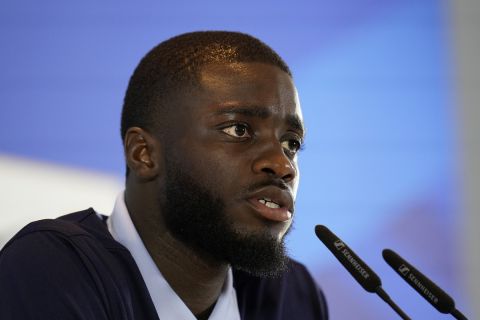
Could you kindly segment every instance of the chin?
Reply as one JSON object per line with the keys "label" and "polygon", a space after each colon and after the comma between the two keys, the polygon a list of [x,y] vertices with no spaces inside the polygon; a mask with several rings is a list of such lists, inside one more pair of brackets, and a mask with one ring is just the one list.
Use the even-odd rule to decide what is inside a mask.
{"label": "chin", "polygon": [[273,222],[263,219],[258,220],[253,223],[244,224],[234,224],[234,230],[239,234],[246,236],[267,236],[271,239],[279,243],[283,241],[285,236],[289,233],[291,225],[291,220],[283,222]]}

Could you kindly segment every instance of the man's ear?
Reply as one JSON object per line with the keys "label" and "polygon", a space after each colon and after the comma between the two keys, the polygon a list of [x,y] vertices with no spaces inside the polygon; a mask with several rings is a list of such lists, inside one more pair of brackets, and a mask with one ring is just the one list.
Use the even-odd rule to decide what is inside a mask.
{"label": "man's ear", "polygon": [[124,138],[124,149],[127,166],[130,168],[130,174],[133,174],[140,179],[148,181],[154,179],[160,174],[161,162],[160,156],[161,154],[161,149],[160,142],[148,132],[141,128],[137,127],[130,127],[127,131]]}

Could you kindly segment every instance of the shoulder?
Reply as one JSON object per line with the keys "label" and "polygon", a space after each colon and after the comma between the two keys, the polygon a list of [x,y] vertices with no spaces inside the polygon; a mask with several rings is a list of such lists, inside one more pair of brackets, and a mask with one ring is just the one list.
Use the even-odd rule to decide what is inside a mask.
{"label": "shoulder", "polygon": [[36,221],[23,228],[10,240],[0,252],[0,320],[25,319],[119,319],[159,319],[143,279],[133,258],[127,249],[113,239],[103,219],[91,208],[55,219]]}
{"label": "shoulder", "polygon": [[[128,251],[112,238],[104,222],[92,208],[53,219],[48,219],[32,222],[19,231],[0,251],[0,275],[5,274],[5,270],[11,268],[19,272],[26,271],[36,267],[46,272],[73,274],[64,271],[69,270],[80,271],[93,265],[98,261],[104,264],[115,250]],[[26,278],[29,273],[25,272],[23,278]]]}
{"label": "shoulder", "polygon": [[237,292],[237,297],[242,315],[248,315],[247,319],[289,319],[297,317],[303,319],[328,319],[327,305],[323,293],[315,282],[308,270],[304,265],[292,259],[289,264],[287,271],[277,278],[265,278],[255,277],[240,271],[234,269],[234,285]]}
{"label": "shoulder", "polygon": [[51,245],[58,244],[65,241],[70,242],[84,238],[90,239],[90,244],[96,244],[111,247],[124,248],[116,242],[110,234],[104,221],[106,217],[99,215],[91,208],[65,215],[55,219],[45,219],[32,222],[27,225],[23,228],[11,239],[7,242],[0,252],[2,256],[8,252],[23,247],[19,244],[27,242],[30,243],[42,239],[50,239]]}
{"label": "shoulder", "polygon": [[[84,316],[102,319],[105,314],[101,307],[102,303],[97,288],[98,283],[92,278],[92,272],[96,265],[100,252],[106,252],[103,239],[97,235],[98,231],[94,223],[85,223],[85,219],[94,218],[101,222],[92,209],[79,212],[56,219],[41,220],[31,223],[18,232],[0,251],[0,319],[11,319],[13,314],[22,318],[58,318],[63,308],[70,315]],[[88,308],[76,309],[80,304],[88,304]],[[12,312],[7,315],[2,312]],[[71,300],[75,296],[75,301]]]}
{"label": "shoulder", "polygon": [[106,227],[101,231],[103,223],[92,208],[55,219],[48,219],[32,222],[19,231],[14,237],[7,242],[0,252],[0,276],[4,276],[7,270],[13,270],[18,274],[23,274],[21,278],[26,278],[31,274],[41,270],[45,274],[52,273],[58,276],[51,279],[58,279],[60,275],[66,273],[61,270],[80,271],[81,266],[85,264],[85,256],[93,256],[92,251],[105,250],[105,243],[110,244],[106,241],[110,236]]}
{"label": "shoulder", "polygon": [[[65,215],[55,219],[45,219],[32,222],[27,225],[23,228],[6,244],[4,248],[8,247],[15,241],[27,235],[35,235],[41,232],[55,232],[65,236],[88,235],[88,225],[96,225],[91,222],[93,218],[101,224],[101,220],[93,209],[89,207],[89,209],[84,210]],[[88,220],[90,223],[85,224]]]}

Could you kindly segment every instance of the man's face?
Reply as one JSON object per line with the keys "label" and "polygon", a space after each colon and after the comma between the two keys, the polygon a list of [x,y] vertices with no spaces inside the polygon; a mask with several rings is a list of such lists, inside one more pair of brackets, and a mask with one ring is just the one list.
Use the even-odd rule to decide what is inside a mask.
{"label": "man's face", "polygon": [[181,99],[181,104],[171,117],[168,133],[164,138],[164,157],[166,165],[165,195],[158,195],[167,225],[172,234],[190,246],[217,259],[254,274],[269,275],[276,274],[285,267],[286,257],[283,239],[291,225],[298,180],[298,173],[296,153],[303,140],[303,124],[297,94],[291,79],[287,74],[275,66],[257,63],[238,63],[225,65],[208,65],[201,70],[199,89]]}

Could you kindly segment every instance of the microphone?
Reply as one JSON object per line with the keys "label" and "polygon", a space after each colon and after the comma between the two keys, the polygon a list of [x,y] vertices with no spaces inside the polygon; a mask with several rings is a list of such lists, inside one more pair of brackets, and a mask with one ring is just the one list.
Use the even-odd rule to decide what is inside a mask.
{"label": "microphone", "polygon": [[468,320],[460,311],[455,308],[455,303],[453,299],[433,282],[400,256],[392,250],[386,248],[382,253],[384,260],[414,289],[435,308],[441,313],[452,314],[456,319],[463,320]]}
{"label": "microphone", "polygon": [[377,294],[383,300],[404,320],[410,320],[410,318],[398,307],[384,290],[383,290],[380,278],[341,240],[332,232],[326,227],[322,225],[317,225],[315,228],[315,232],[317,236],[339,261],[366,291]]}

